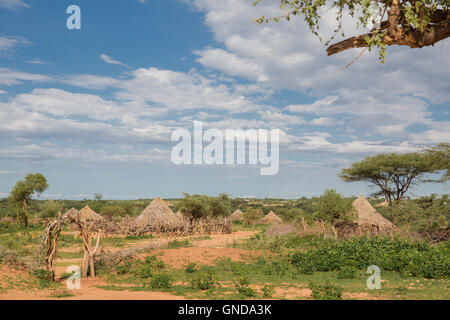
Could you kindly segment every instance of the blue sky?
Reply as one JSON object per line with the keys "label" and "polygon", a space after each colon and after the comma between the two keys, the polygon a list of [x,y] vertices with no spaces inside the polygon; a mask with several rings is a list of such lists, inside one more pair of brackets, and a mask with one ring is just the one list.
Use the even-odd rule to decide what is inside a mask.
{"label": "blue sky", "polygon": [[[258,26],[251,20],[261,15],[278,15],[277,1],[269,0],[254,8],[251,0],[146,0],[92,0],[62,1],[0,0],[0,196],[6,196],[16,181],[31,172],[42,172],[51,185],[42,198],[90,198],[98,191],[108,198],[180,197],[183,192],[215,195],[224,191],[234,196],[278,197],[291,198],[318,195],[326,188],[334,188],[347,195],[369,194],[370,190],[365,183],[346,184],[336,175],[352,162],[380,152],[408,152],[423,146],[450,141],[449,111],[450,101],[450,48],[448,40],[425,49],[389,48],[386,66],[378,64],[376,52],[366,53],[348,69],[341,69],[360,52],[355,49],[327,58],[322,43],[310,33],[302,20]],[[201,120],[206,128],[229,129],[281,129],[280,170],[276,176],[261,176],[256,166],[176,166],[170,162],[171,134],[177,128],[192,129],[193,120]],[[68,30],[66,8],[74,3],[81,8],[81,30]],[[412,190],[411,195],[448,192],[446,185],[423,185]],[[332,33],[334,20],[331,11],[326,11],[321,29],[324,39]],[[344,25],[348,34],[358,33],[347,18]]]}

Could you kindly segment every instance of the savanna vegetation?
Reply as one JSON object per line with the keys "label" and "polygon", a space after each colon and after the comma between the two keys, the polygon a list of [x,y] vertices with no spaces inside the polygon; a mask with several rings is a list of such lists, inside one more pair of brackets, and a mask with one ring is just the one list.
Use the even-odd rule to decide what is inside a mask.
{"label": "savanna vegetation", "polygon": [[[155,294],[159,292],[191,298],[226,299],[379,299],[449,299],[450,246],[449,231],[450,208],[448,195],[432,195],[410,198],[411,188],[420,183],[444,183],[448,178],[448,145],[442,144],[413,154],[384,154],[367,158],[342,171],[342,177],[349,181],[370,181],[377,189],[369,200],[382,219],[392,222],[395,227],[390,233],[370,234],[348,237],[338,237],[335,226],[358,223],[359,216],[354,204],[356,197],[347,197],[332,189],[326,189],[319,197],[292,199],[274,199],[234,198],[224,193],[216,197],[184,194],[183,199],[165,199],[172,210],[194,224],[207,219],[225,219],[238,209],[242,212],[239,220],[233,222],[231,234],[221,233],[188,234],[140,233],[108,234],[105,222],[97,232],[89,224],[72,217],[69,222],[64,220],[61,207],[81,209],[87,205],[107,221],[128,222],[141,213],[154,199],[126,200],[107,200],[98,192],[92,199],[76,200],[38,200],[35,196],[49,187],[45,178],[42,174],[30,174],[14,186],[8,199],[0,199],[0,295],[14,290],[37,290],[49,297],[61,299],[77,296],[76,292],[65,289],[63,283],[73,275],[67,268],[75,263],[83,267],[80,273],[84,276],[97,276],[102,284],[90,290],[122,294],[125,299],[134,293]],[[369,290],[366,283],[368,266],[377,266],[381,272],[381,289]],[[281,218],[282,224],[264,224],[262,219],[271,211]],[[6,266],[11,266],[22,273],[16,274]]]}

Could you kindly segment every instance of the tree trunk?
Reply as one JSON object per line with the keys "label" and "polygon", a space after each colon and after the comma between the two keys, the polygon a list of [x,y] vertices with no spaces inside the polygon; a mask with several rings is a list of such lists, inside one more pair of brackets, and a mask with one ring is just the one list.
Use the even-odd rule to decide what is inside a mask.
{"label": "tree trunk", "polygon": [[29,223],[28,218],[28,206],[26,200],[24,200],[23,205],[23,209],[25,214],[24,219],[25,228],[28,228]]}

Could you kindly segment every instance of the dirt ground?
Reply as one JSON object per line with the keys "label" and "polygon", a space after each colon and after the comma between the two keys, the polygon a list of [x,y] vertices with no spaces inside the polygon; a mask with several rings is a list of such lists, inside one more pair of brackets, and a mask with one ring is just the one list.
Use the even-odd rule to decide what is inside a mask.
{"label": "dirt ground", "polygon": [[[173,249],[155,249],[150,251],[152,255],[159,255],[161,260],[166,264],[174,268],[181,268],[187,262],[193,262],[208,265],[218,258],[229,258],[233,261],[244,261],[249,255],[256,254],[250,251],[226,246],[237,243],[254,235],[258,231],[238,231],[231,234],[212,235],[206,239],[202,237],[180,237],[175,239],[181,241],[190,238],[193,247]],[[121,300],[125,299],[136,300],[181,300],[183,297],[164,292],[136,291],[122,290],[124,291],[105,290],[97,287],[109,285],[107,282],[98,277],[94,279],[81,279],[81,289],[69,291],[74,296],[63,298],[69,300]],[[33,287],[32,281],[36,281],[28,272],[4,266],[0,270],[0,285],[6,287],[14,283],[14,289],[7,289],[0,290],[0,300],[38,300],[59,299],[55,295],[59,290],[45,289],[39,290]],[[57,277],[64,273],[69,265],[81,265],[81,258],[59,258],[57,262],[56,273]],[[165,239],[160,238],[135,241],[125,248],[135,248],[144,247],[150,243],[162,247],[174,239]],[[71,253],[80,251],[79,247],[60,248],[60,252]],[[124,249],[111,247],[106,249],[113,251]]]}

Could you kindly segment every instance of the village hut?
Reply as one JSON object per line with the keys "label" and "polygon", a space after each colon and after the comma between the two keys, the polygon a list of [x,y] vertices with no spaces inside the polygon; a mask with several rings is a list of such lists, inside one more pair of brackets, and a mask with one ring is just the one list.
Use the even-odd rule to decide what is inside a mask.
{"label": "village hut", "polygon": [[79,212],[78,210],[72,207],[71,209],[67,210],[63,216],[64,217],[71,218],[69,219],[74,219],[77,215]]}
{"label": "village hut", "polygon": [[345,222],[339,223],[335,225],[337,232],[339,238],[350,236],[357,236],[366,234],[377,235],[383,235],[390,234],[395,229],[395,225],[378,213],[374,207],[362,195],[352,203],[356,213],[356,219],[353,223]]}
{"label": "village hut", "polygon": [[230,217],[231,219],[231,221],[241,221],[243,217],[243,213],[240,209],[236,209],[238,210],[234,211]]}
{"label": "village hut", "polygon": [[65,212],[63,216],[64,219],[69,219],[70,222],[69,227],[70,229],[75,231],[79,231],[79,228],[76,223],[71,220],[76,220],[83,221],[87,224],[92,226],[94,224],[105,221],[104,217],[103,217],[90,208],[87,204],[84,208],[79,211],[74,208],[72,208]]}
{"label": "village hut", "polygon": [[102,221],[105,219],[102,216],[93,210],[87,205],[79,211],[79,216],[81,220],[90,221]]}
{"label": "village hut", "polygon": [[272,225],[276,224],[280,224],[282,223],[282,219],[279,217],[271,210],[265,217],[259,220],[259,223],[268,224],[272,224]]}
{"label": "village hut", "polygon": [[142,212],[134,221],[134,225],[141,227],[148,227],[153,230],[157,231],[175,229],[179,226],[181,221],[177,216],[170,208],[165,201],[158,197],[153,200]]}

